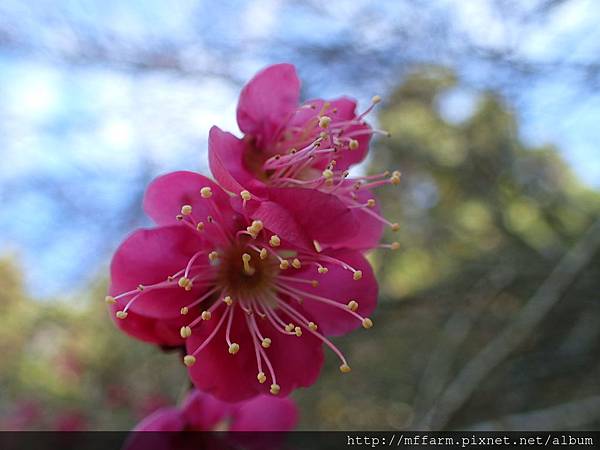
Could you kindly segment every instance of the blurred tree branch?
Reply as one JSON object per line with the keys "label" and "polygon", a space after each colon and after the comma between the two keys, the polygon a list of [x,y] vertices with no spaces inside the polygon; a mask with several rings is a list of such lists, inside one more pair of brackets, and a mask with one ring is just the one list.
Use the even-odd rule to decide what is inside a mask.
{"label": "blurred tree branch", "polygon": [[442,429],[477,390],[486,377],[518,346],[527,338],[550,310],[561,298],[564,292],[591,260],[600,247],[600,220],[597,220],[582,237],[562,258],[548,277],[514,319],[463,368],[445,390],[434,407],[428,412],[423,420],[418,424],[418,428],[431,429]]}
{"label": "blurred tree branch", "polygon": [[559,430],[579,428],[591,423],[600,418],[600,396],[594,396],[586,398],[572,401],[562,404],[542,409],[501,417],[497,419],[488,421],[480,422],[466,428],[476,431],[494,431],[509,430],[513,431],[542,430]]}

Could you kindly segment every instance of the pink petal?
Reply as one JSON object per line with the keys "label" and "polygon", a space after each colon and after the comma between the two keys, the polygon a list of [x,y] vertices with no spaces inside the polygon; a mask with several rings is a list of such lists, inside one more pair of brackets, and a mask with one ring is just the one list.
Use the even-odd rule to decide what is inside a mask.
{"label": "pink petal", "polygon": [[208,151],[209,155],[209,164],[211,172],[217,181],[227,190],[237,195],[243,190],[248,190],[257,195],[261,195],[265,188],[265,184],[258,180],[256,176],[248,170],[244,160],[252,155],[247,154],[253,150],[242,140],[229,133],[223,131],[214,125],[210,130]]}
{"label": "pink petal", "polygon": [[[225,336],[225,326],[223,326],[210,343],[196,355],[196,362],[189,370],[190,376],[196,387],[224,401],[235,402],[246,400],[260,394],[268,394],[272,382],[266,364],[262,365],[268,381],[261,385],[257,380],[257,367],[254,346],[244,318],[245,314],[240,308],[236,307],[232,330],[232,340],[240,345],[240,350],[234,355],[229,354]],[[297,387],[307,387],[316,381],[323,362],[323,354],[320,341],[306,334],[301,337],[284,335],[275,330],[266,319],[257,319],[263,336],[268,337],[272,340],[271,346],[265,350],[272,362],[281,391],[279,395],[284,397]],[[211,320],[202,324],[186,341],[188,353],[193,353],[217,324],[222,308],[214,314]]]}
{"label": "pink petal", "polygon": [[185,430],[186,424],[181,411],[175,407],[168,407],[166,408],[162,408],[156,411],[149,416],[145,418],[135,427],[133,431],[159,431],[164,432],[169,431],[173,432]]}
{"label": "pink petal", "polygon": [[304,248],[306,249],[311,248],[311,241],[306,233],[293,215],[285,208],[279,204],[271,201],[254,201],[247,204],[247,213],[253,220],[261,220],[266,230],[279,236],[282,242],[284,248],[290,245],[294,247]]}
{"label": "pink petal", "polygon": [[298,419],[298,411],[296,406],[292,400],[288,398],[281,398],[270,395],[262,395],[253,399],[235,405],[233,418],[230,429],[232,431],[290,431],[296,426]]}
{"label": "pink petal", "polygon": [[[133,290],[139,285],[149,286],[153,284],[166,281],[167,277],[185,268],[191,257],[198,251],[203,249],[204,243],[199,235],[182,224],[178,224],[150,229],[140,229],[132,233],[120,246],[115,253],[111,265],[111,282],[110,295],[116,295]],[[196,284],[191,291],[185,291],[174,282],[172,287],[158,289],[154,290],[146,289],[138,299],[131,305],[131,311],[144,316],[156,318],[177,318],[180,314],[180,308],[190,303],[201,295],[208,287]],[[124,306],[125,299],[120,299],[119,304]]]}
{"label": "pink petal", "polygon": [[210,395],[193,388],[186,398],[182,407],[182,412],[187,424],[187,428],[196,431],[209,431],[214,430],[217,425],[228,418],[232,412],[232,405],[222,401]]}
{"label": "pink petal", "polygon": [[267,67],[254,76],[243,88],[240,95],[237,111],[237,120],[240,128],[244,133],[262,137],[263,144],[274,138],[277,131],[293,112],[298,104],[300,92],[300,81],[297,76],[294,66],[290,64],[278,64]]}
{"label": "pink petal", "polygon": [[188,324],[189,320],[182,316],[178,318],[167,320],[148,317],[129,311],[126,319],[118,319],[115,315],[117,311],[122,310],[124,305],[120,304],[111,305],[111,316],[118,328],[127,334],[142,341],[161,346],[172,347],[184,346],[184,342],[179,333],[180,327]]}
{"label": "pink petal", "polygon": [[[168,225],[177,223],[176,216],[181,214],[182,205],[192,205],[192,217],[197,221],[206,221],[206,217],[210,215],[214,217],[218,214],[214,210],[218,209],[225,222],[224,227],[230,227],[232,222],[232,211],[229,205],[229,195],[220,188],[216,183],[204,176],[193,172],[183,171],[177,171],[158,177],[150,184],[146,192],[143,203],[144,211],[159,225]],[[199,191],[204,187],[210,187],[212,191],[212,197],[208,199],[202,198]]]}
{"label": "pink petal", "polygon": [[[291,282],[286,283],[295,288],[302,290],[310,294],[326,298],[345,306],[351,300],[356,300],[359,304],[358,314],[366,318],[374,311],[377,302],[378,286],[370,264],[360,252],[348,250],[336,250],[322,253],[345,262],[354,268],[362,271],[362,278],[358,280],[353,280],[352,272],[334,264],[328,263],[324,264],[328,269],[327,274],[319,274],[314,266],[304,272],[290,272],[290,276],[306,279],[319,281],[319,285],[315,288],[309,285]],[[320,302],[305,296],[302,308],[314,321],[324,335],[333,336],[343,335],[361,326],[361,321],[352,315],[344,308],[340,308]]]}
{"label": "pink petal", "polygon": [[[364,210],[356,208],[352,210],[356,221],[358,225],[358,229],[354,236],[335,244],[335,248],[346,248],[360,250],[365,250],[377,247],[384,233],[385,225],[380,221]],[[355,192],[356,200],[360,203],[364,204],[370,199],[376,198],[368,189],[361,189]],[[373,213],[380,214],[380,208],[377,202],[375,207],[370,209]]]}
{"label": "pink petal", "polygon": [[321,244],[335,245],[351,238],[357,233],[359,225],[353,213],[337,196],[312,189],[296,188],[271,188],[268,192],[270,200],[285,208],[311,242],[315,239]]}

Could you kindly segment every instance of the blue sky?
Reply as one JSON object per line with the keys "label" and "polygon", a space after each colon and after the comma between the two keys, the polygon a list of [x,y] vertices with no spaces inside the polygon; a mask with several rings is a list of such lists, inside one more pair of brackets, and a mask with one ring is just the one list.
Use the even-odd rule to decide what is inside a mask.
{"label": "blue sky", "polygon": [[[0,158],[0,201],[0,253],[15,256],[22,262],[28,286],[34,295],[45,297],[80,288],[86,281],[106,272],[106,260],[127,230],[144,223],[139,214],[139,197],[146,181],[154,175],[177,169],[206,170],[206,139],[211,124],[236,131],[235,110],[239,85],[219,78],[182,77],[166,72],[139,73],[101,65],[66,64],[42,53],[0,48]],[[101,28],[133,42],[151,43],[157,37],[174,34],[181,45],[188,49],[190,67],[234,67],[240,80],[249,78],[255,70],[270,62],[254,43],[284,33],[300,41],[335,38],[336,28],[352,15],[352,6],[336,11],[337,23],[309,18],[283,1],[265,0],[250,2],[233,2],[236,7],[224,10],[206,5],[192,18],[195,2],[134,2],[64,2],[63,10],[85,30]],[[600,126],[600,97],[579,96],[575,82],[558,78],[549,73],[546,80],[521,93],[518,111],[522,126],[522,137],[534,144],[555,143],[586,184],[600,188]],[[587,0],[574,0],[558,11],[548,22],[530,26],[515,51],[532,58],[547,60],[568,54],[570,59],[585,58],[599,50],[598,33],[590,34],[600,20],[600,10]],[[439,2],[439,8],[451,12],[454,25],[486,48],[502,48],[512,43],[512,25],[501,24],[497,15],[485,2],[446,1]],[[53,3],[39,1],[39,9],[8,0],[0,6],[0,17],[15,22],[30,40],[69,52],[69,28],[62,29],[58,19],[50,29],[38,25]],[[194,31],[200,26],[213,39],[245,48],[244,59],[237,61],[217,61],[194,45]],[[463,118],[473,108],[469,91],[458,91],[442,105],[449,119]],[[366,102],[378,89],[377,82],[357,93],[331,80],[322,80],[323,97],[346,93]],[[377,44],[384,37],[389,23],[381,22],[381,26],[354,37]],[[395,2],[381,2],[378,8],[392,8]],[[300,74],[310,74],[312,68],[299,66]],[[464,75],[477,77],[476,69],[467,69]],[[323,4],[323,8],[333,8],[337,2]]]}

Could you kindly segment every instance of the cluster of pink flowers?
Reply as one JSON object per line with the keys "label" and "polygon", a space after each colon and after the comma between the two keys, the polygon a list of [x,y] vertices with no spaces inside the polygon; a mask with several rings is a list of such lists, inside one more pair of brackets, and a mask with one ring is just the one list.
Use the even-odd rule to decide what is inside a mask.
{"label": "cluster of pink flowers", "polygon": [[375,96],[369,109],[357,114],[355,101],[344,97],[330,101],[311,100],[299,105],[300,83],[293,66],[281,63],[262,70],[241,90],[236,119],[244,135],[241,139],[214,126],[209,132],[209,167],[218,184],[197,173],[180,171],[159,177],[149,186],[144,199],[144,211],[158,226],[133,232],[121,245],[112,260],[110,293],[106,298],[119,329],[138,339],[161,346],[186,348],[183,360],[195,388],[224,402],[250,401],[268,393],[285,397],[298,387],[307,387],[315,382],[323,365],[323,343],[339,357],[341,373],[351,371],[346,357],[327,337],[343,335],[358,327],[370,328],[374,325],[370,317],[376,306],[378,286],[364,252],[377,247],[398,248],[398,243],[380,245],[379,241],[386,226],[397,232],[399,226],[382,217],[370,189],[400,182],[399,172],[350,179],[349,168],[366,157],[372,135],[383,132],[372,128],[363,120],[380,98]]}

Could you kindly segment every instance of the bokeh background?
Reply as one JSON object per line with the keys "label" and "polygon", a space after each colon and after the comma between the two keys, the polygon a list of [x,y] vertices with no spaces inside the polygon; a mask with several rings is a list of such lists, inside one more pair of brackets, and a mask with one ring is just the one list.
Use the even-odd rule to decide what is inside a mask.
{"label": "bokeh background", "polygon": [[128,429],[155,408],[178,402],[189,385],[178,357],[132,340],[115,330],[103,305],[110,255],[127,232],[147,222],[140,207],[144,186],[156,175],[180,168],[207,172],[207,132],[212,124],[235,131],[235,107],[240,87],[262,66],[282,61],[295,63],[303,80],[304,98],[353,95],[365,109],[374,93],[385,99],[370,120],[393,133],[391,138],[375,140],[371,158],[358,171],[402,170],[401,187],[381,189],[379,193],[386,215],[401,223],[400,251],[370,255],[382,285],[375,329],[336,339],[353,364],[352,375],[341,377],[331,354],[318,384],[294,395],[302,410],[301,429],[600,429],[600,173],[600,6],[593,0],[296,1],[292,0],[229,1],[3,1],[0,5],[0,429]]}

